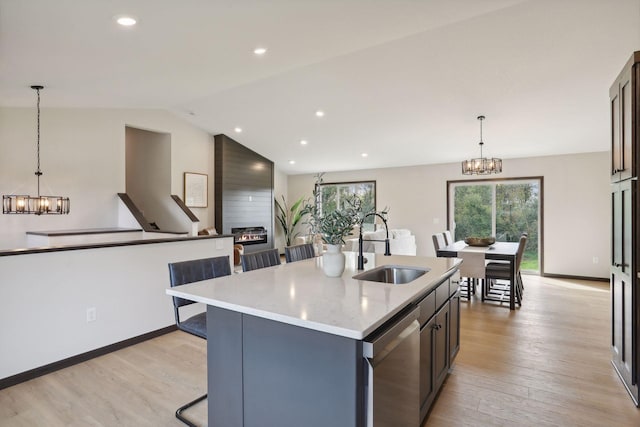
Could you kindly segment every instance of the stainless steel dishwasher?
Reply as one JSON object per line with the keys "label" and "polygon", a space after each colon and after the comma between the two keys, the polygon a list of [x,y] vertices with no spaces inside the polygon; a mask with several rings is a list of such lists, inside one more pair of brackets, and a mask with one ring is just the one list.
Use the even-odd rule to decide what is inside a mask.
{"label": "stainless steel dishwasher", "polygon": [[420,420],[419,390],[420,348],[419,324],[417,320],[420,308],[414,308],[398,319],[391,325],[363,341],[363,354],[367,361],[366,366],[365,385],[367,427],[418,427]]}

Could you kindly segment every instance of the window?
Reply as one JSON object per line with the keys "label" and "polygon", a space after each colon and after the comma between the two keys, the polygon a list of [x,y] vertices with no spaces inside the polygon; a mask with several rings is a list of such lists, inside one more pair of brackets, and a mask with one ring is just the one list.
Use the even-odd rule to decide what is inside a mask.
{"label": "window", "polygon": [[522,232],[529,233],[521,268],[523,270],[539,272],[542,268],[541,249],[541,240],[542,218],[541,213],[543,180],[541,176],[533,178],[517,178],[506,180],[482,180],[448,181],[448,225],[456,241],[470,236],[481,237],[495,236],[497,241],[517,242]]}
{"label": "window", "polygon": [[[364,213],[375,209],[376,205],[375,181],[363,181],[359,182],[324,183],[319,184],[320,190],[320,211],[322,215],[343,207],[343,200],[346,195],[355,194],[362,200],[362,209]],[[363,231],[374,231],[375,216],[370,216],[365,221],[363,225]]]}

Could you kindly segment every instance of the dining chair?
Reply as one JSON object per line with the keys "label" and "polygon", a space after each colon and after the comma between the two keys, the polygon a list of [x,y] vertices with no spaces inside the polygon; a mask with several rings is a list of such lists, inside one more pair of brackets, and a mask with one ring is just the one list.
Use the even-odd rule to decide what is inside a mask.
{"label": "dining chair", "polygon": [[289,263],[306,259],[312,258],[316,255],[312,243],[307,243],[303,244],[285,247],[285,258],[287,263]]}
{"label": "dining chair", "polygon": [[[466,277],[461,273],[460,284],[461,296],[466,297],[469,301],[472,295],[474,295],[476,291],[476,278]],[[447,231],[441,233],[437,233],[432,236],[434,247],[435,252],[436,250],[436,256],[438,250],[448,245],[446,238],[447,232],[451,238],[451,233],[447,229]]]}
{"label": "dining chair", "polygon": [[[490,261],[493,263],[493,267],[496,268],[503,268],[507,269],[509,265],[509,261]],[[524,291],[524,283],[521,276],[520,269],[515,273],[518,275],[520,290],[520,291],[523,295]],[[525,236],[528,240],[528,233],[526,232],[522,232],[520,237]],[[499,264],[504,264],[504,266],[502,267],[497,265]],[[523,256],[524,251],[524,247],[522,253]],[[502,286],[502,288],[507,288],[504,286]],[[494,286],[498,286],[495,284],[494,282]]]}
{"label": "dining chair", "polygon": [[[511,287],[510,266],[508,262],[491,262],[487,264],[485,271],[485,285],[482,290],[482,300],[490,300],[503,301],[509,294]],[[524,288],[523,282],[520,269],[523,256],[528,236],[525,232],[520,237],[517,253],[516,252],[515,271],[513,289],[515,293],[515,299],[517,304],[521,306]],[[508,281],[508,284],[502,285],[497,282],[499,280]]]}
{"label": "dining chair", "polygon": [[433,245],[437,255],[437,251],[442,248],[446,246],[447,246],[443,233],[437,233],[432,235]]}
{"label": "dining chair", "polygon": [[[189,283],[230,275],[231,271],[229,256],[221,256],[217,257],[200,259],[171,263],[168,264],[170,276],[170,283],[171,287],[179,286]],[[198,314],[193,315],[186,319],[181,319],[180,312],[181,307],[193,304],[194,301],[172,296],[173,302],[176,325],[178,329],[203,339],[207,339],[206,311]],[[193,427],[196,425],[181,414],[186,410],[201,401],[207,399],[207,393],[176,409],[175,415],[180,421],[189,426]]]}
{"label": "dining chair", "polygon": [[450,245],[450,244],[454,243],[453,238],[451,234],[450,230],[445,230],[443,233],[446,245]]}
{"label": "dining chair", "polygon": [[281,263],[280,256],[277,248],[265,250],[241,255],[241,261],[243,272],[251,271],[257,269],[280,265]]}

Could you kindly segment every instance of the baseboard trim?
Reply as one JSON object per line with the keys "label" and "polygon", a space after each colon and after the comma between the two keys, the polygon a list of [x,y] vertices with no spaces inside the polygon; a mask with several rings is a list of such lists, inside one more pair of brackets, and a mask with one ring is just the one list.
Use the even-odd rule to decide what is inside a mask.
{"label": "baseboard trim", "polygon": [[11,376],[0,380],[0,390],[7,388],[12,386],[68,367],[124,348],[177,330],[175,324],[167,327],[156,330],[134,337],[112,344],[87,352],[80,354]]}
{"label": "baseboard trim", "polygon": [[593,277],[585,276],[581,276],[567,275],[559,274],[545,273],[540,275],[543,277],[555,278],[564,279],[582,280],[595,281],[604,282],[608,282],[611,280],[608,278]]}

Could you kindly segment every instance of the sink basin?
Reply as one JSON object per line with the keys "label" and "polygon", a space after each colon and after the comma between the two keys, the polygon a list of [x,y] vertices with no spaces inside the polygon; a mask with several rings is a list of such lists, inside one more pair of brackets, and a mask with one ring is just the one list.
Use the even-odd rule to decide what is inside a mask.
{"label": "sink basin", "polygon": [[384,265],[358,274],[352,277],[355,279],[360,280],[370,281],[393,284],[406,284],[420,277],[431,269],[425,268],[402,266],[396,266]]}

